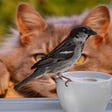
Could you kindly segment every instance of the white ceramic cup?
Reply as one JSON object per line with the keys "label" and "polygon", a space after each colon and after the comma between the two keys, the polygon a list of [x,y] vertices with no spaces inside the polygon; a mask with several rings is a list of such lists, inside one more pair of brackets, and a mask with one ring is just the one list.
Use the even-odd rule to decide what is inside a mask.
{"label": "white ceramic cup", "polygon": [[[112,95],[112,76],[108,74],[100,72],[88,71],[77,71],[73,72],[66,72],[62,74],[64,76],[73,80],[72,82],[68,82],[67,84],[68,86],[65,85],[66,80],[63,80],[59,78],[57,78],[56,83],[57,92],[61,105],[65,112],[105,112],[106,107],[110,100]],[[90,80],[85,80],[85,79],[89,79]],[[96,80],[98,81],[93,81]],[[92,79],[94,80],[91,80]]]}

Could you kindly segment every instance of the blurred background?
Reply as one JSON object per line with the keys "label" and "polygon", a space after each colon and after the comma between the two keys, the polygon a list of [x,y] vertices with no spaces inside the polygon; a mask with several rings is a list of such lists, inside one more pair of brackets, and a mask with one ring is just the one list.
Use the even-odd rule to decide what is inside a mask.
{"label": "blurred background", "polygon": [[10,27],[16,28],[16,9],[19,3],[24,2],[28,3],[36,9],[43,17],[48,16],[67,16],[75,14],[79,14],[83,12],[84,10],[93,8],[95,6],[101,4],[107,4],[110,8],[112,4],[112,0],[1,0],[0,1],[0,42],[3,38],[4,34],[8,33]]}

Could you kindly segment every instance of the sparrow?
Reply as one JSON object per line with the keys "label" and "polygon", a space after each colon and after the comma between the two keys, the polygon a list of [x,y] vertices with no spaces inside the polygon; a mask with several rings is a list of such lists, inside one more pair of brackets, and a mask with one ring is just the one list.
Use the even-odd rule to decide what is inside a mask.
{"label": "sparrow", "polygon": [[55,48],[48,54],[41,58],[43,59],[40,60],[31,67],[31,69],[35,69],[33,73],[22,81],[16,85],[15,85],[14,89],[16,90],[21,87],[25,84],[29,82],[31,80],[35,78],[38,78],[42,76],[47,75],[54,74],[54,73],[61,78],[61,73],[66,72],[79,58],[80,57],[85,43],[89,36],[90,37],[92,35],[96,35],[97,33],[88,26],[83,25],[77,26],[71,30],[68,36]]}

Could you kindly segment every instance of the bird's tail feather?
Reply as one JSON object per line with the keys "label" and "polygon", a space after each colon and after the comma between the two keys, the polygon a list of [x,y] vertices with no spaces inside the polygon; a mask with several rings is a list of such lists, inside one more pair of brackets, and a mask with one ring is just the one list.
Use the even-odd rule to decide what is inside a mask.
{"label": "bird's tail feather", "polygon": [[37,77],[38,79],[41,75],[42,74],[43,74],[45,70],[43,69],[39,70],[36,70],[29,76],[22,81],[16,85],[14,87],[15,90],[17,90],[24,85],[33,79]]}

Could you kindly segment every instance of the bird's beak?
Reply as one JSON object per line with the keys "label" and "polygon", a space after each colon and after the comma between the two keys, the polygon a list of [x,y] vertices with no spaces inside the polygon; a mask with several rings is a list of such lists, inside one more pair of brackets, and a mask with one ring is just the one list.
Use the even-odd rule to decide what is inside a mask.
{"label": "bird's beak", "polygon": [[97,33],[95,31],[91,30],[91,35],[96,35]]}

